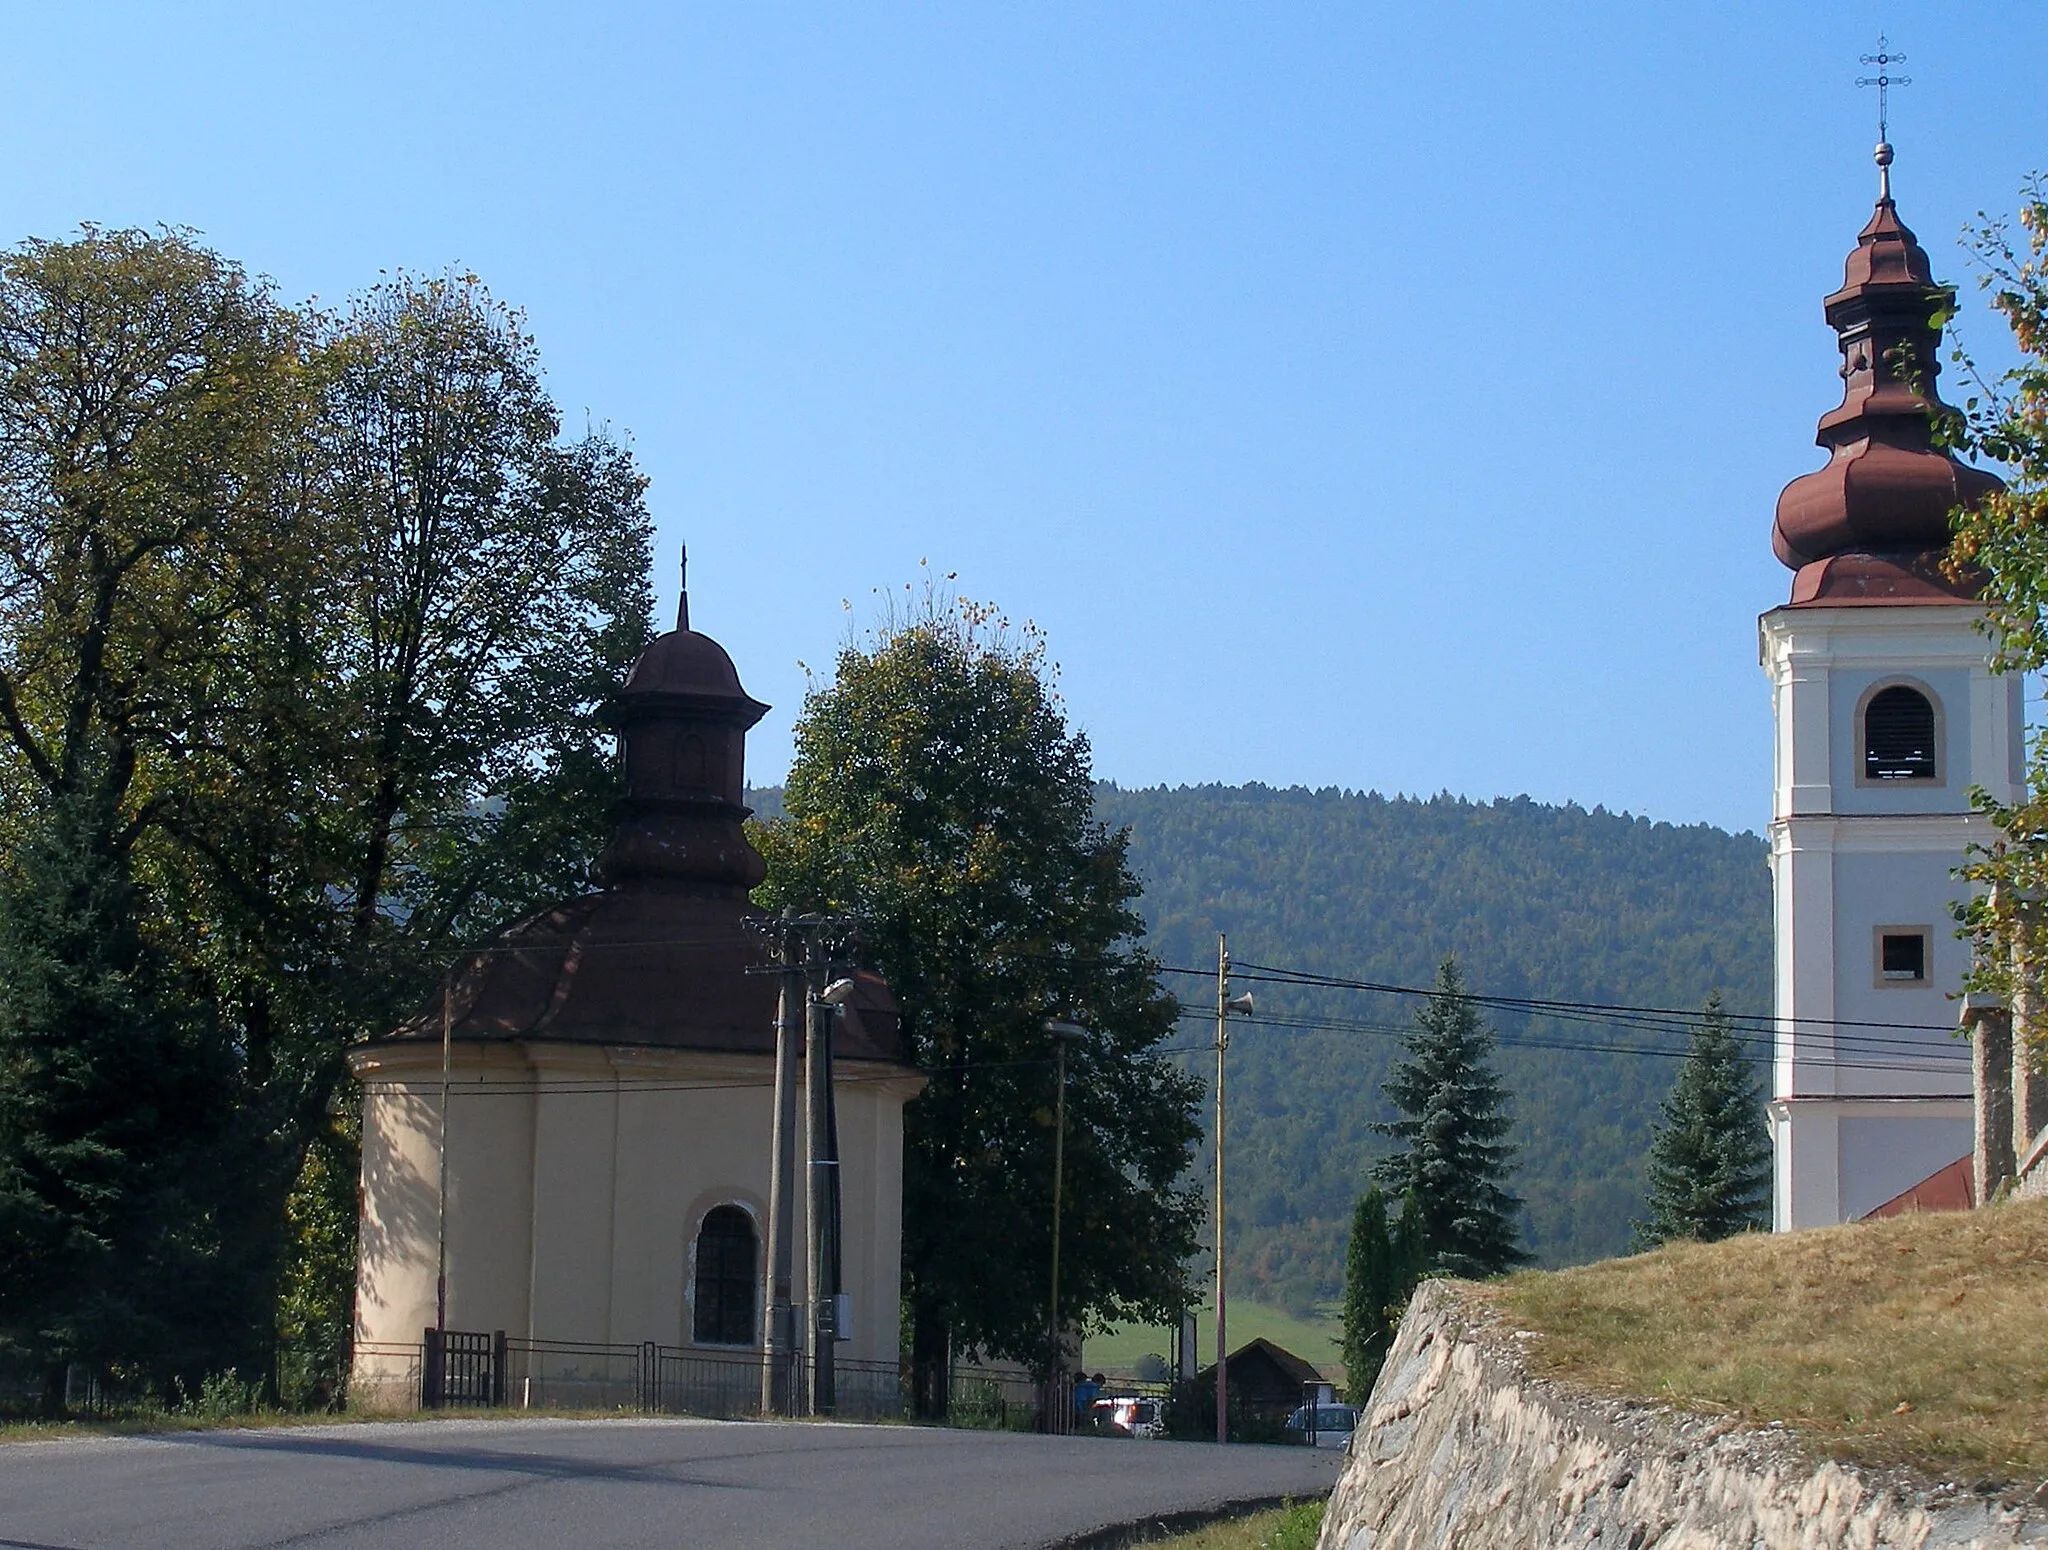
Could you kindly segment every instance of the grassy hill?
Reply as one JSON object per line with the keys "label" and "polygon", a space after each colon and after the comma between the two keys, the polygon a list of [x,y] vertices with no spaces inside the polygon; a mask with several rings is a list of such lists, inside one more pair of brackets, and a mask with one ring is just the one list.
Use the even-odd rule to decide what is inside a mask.
{"label": "grassy hill", "polygon": [[2048,1202],[2022,1202],[1974,1212],[1913,1215],[1787,1235],[1749,1234],[1715,1245],[1682,1244],[1650,1254],[1553,1274],[1525,1274],[1475,1290],[1536,1338],[1523,1345],[1536,1371],[1609,1392],[1762,1423],[1784,1421],[1834,1455],[1877,1467],[1903,1465],[1964,1482],[2002,1485],[2048,1477],[2048,1418],[2040,1403],[2048,1388]]}

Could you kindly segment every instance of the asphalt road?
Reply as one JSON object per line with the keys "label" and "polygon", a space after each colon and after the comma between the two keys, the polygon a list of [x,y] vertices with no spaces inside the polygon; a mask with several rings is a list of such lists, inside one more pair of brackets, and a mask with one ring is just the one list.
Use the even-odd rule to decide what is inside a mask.
{"label": "asphalt road", "polygon": [[534,1547],[849,1550],[967,1550],[1044,1546],[1106,1526],[1267,1496],[1327,1494],[1344,1457],[1336,1450],[1046,1437],[890,1426],[631,1419],[596,1421],[453,1421],[190,1433],[0,1445],[0,1550],[255,1550],[287,1546],[334,1550],[518,1550]]}

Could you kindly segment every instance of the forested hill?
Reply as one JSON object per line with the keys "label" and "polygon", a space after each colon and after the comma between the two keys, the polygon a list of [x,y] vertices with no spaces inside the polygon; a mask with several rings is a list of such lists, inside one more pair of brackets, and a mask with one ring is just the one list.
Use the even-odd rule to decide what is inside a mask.
{"label": "forested hill", "polygon": [[[1443,956],[1456,955],[1476,992],[1613,1005],[1693,1007],[1718,988],[1738,1012],[1769,1009],[1770,903],[1764,844],[1757,837],[1512,798],[1489,803],[1252,786],[1129,790],[1099,787],[1102,819],[1128,828],[1153,950],[1164,964],[1213,972],[1217,930],[1227,931],[1233,960],[1388,984],[1429,985]],[[1384,1142],[1368,1126],[1390,1116],[1379,1090],[1417,1003],[1409,997],[1256,984],[1259,1017],[1234,1031],[1229,1058],[1233,1284],[1301,1312],[1336,1295],[1350,1208]],[[1676,1067],[1670,1058],[1533,1047],[1523,1041],[1673,1050],[1681,1039],[1609,1022],[1492,1013],[1522,1151],[1516,1189],[1527,1202],[1527,1245],[1550,1265],[1626,1252],[1650,1127]],[[1214,1005],[1201,981],[1175,973],[1167,983],[1195,1007]],[[1301,1031],[1280,1022],[1340,1019],[1370,1028]]]}
{"label": "forested hill", "polygon": [[[1516,798],[1488,803],[1257,786],[1127,789],[1097,788],[1103,821],[1128,828],[1153,950],[1163,964],[1213,974],[1217,930],[1227,931],[1234,960],[1394,985],[1429,985],[1444,955],[1457,955],[1470,986],[1481,993],[1601,1004],[1692,1008],[1718,988],[1736,1011],[1769,1010],[1770,904],[1764,844],[1757,837]],[[1397,995],[1308,990],[1250,981],[1260,1016],[1235,1028],[1230,1053],[1231,1280],[1243,1292],[1304,1313],[1336,1296],[1350,1209],[1384,1143],[1368,1126],[1390,1116],[1379,1091],[1417,1002]],[[1527,1203],[1527,1245],[1551,1266],[1625,1252],[1640,1199],[1644,1150],[1682,1038],[1622,1024],[1492,1013],[1522,1149],[1516,1188]],[[1213,990],[1197,977],[1171,973],[1166,982],[1193,1010],[1213,1006]],[[1534,1047],[1530,1044],[1622,1045],[1667,1056]],[[1207,1040],[1212,1023],[1192,1017],[1181,1044]],[[1365,1027],[1307,1031],[1285,1023],[1339,1020]],[[765,814],[780,811],[777,790],[752,796]]]}

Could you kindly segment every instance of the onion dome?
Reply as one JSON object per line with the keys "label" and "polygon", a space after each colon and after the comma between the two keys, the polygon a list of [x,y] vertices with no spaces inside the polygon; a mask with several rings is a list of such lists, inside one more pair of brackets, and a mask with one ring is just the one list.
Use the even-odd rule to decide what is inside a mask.
{"label": "onion dome", "polygon": [[1933,416],[1945,408],[1932,387],[1939,372],[1940,318],[1953,304],[1953,291],[1934,282],[1928,256],[1898,216],[1889,188],[1890,146],[1880,143],[1877,158],[1882,174],[1880,198],[1846,263],[1844,285],[1825,300],[1825,318],[1839,335],[1845,391],[1843,403],[1820,419],[1816,443],[1831,453],[1827,466],[1792,481],[1779,496],[1772,543],[1778,559],[1794,570],[1793,605],[1945,603],[1970,598],[1970,588],[1941,574],[1954,509],[1975,505],[2004,486],[1994,475],[1967,466],[1933,443]]}

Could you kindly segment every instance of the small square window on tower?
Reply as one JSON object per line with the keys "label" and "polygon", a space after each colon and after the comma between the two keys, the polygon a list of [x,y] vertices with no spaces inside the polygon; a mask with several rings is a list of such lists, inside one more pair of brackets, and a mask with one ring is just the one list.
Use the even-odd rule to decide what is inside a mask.
{"label": "small square window on tower", "polygon": [[1877,983],[1882,986],[1902,986],[1925,985],[1929,980],[1931,932],[1927,927],[1883,926],[1876,929]]}

